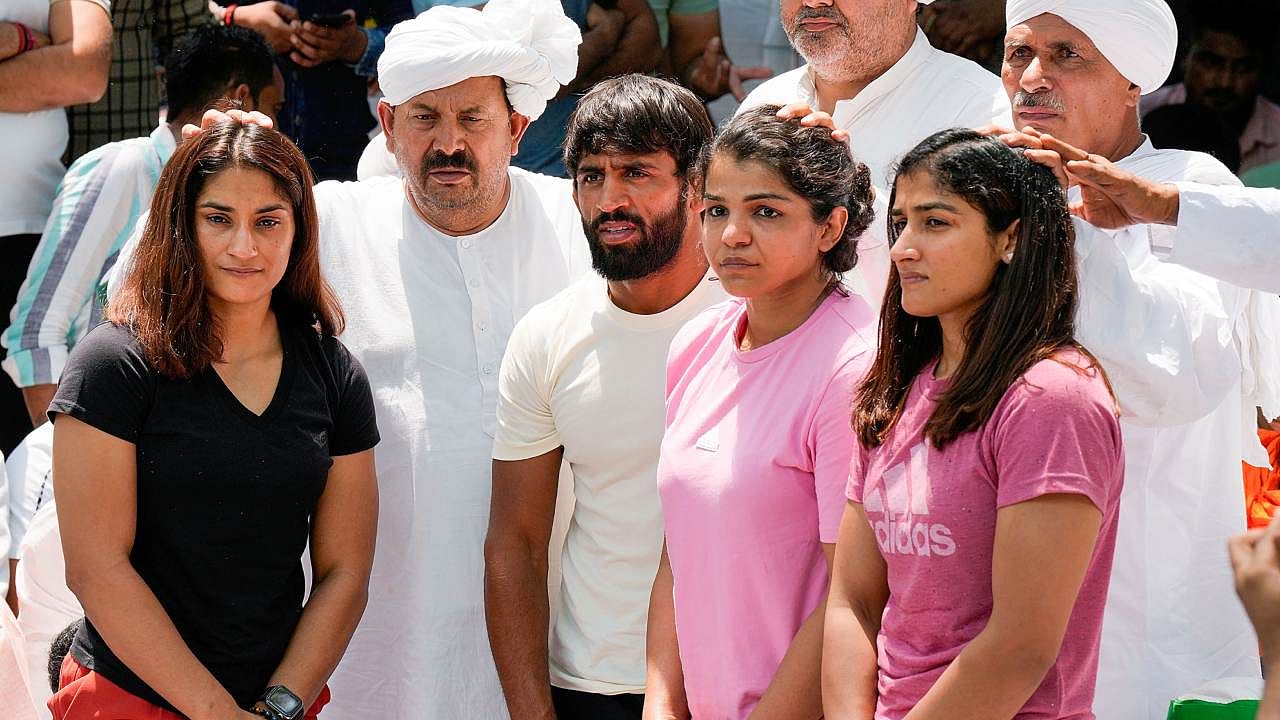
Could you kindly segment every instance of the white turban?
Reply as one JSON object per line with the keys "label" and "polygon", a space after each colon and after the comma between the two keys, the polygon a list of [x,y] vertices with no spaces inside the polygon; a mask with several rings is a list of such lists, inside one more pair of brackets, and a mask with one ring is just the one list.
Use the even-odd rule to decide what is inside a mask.
{"label": "white turban", "polygon": [[582,39],[578,26],[565,15],[559,0],[490,0],[483,10],[448,6],[434,6],[415,18],[396,24],[386,39],[385,49],[378,62],[378,78],[386,102],[394,107],[424,92],[444,88],[474,77],[497,76],[504,80],[508,99],[515,111],[534,120],[542,114],[548,101],[559,92],[561,85],[573,81],[577,71],[577,49]]}
{"label": "white turban", "polygon": [[1084,33],[1119,72],[1145,95],[1161,87],[1173,66],[1177,45],[1177,28],[1174,16],[1165,0],[1008,0],[1006,10],[1006,26],[1011,28],[1039,15],[1048,13],[1056,15]]}

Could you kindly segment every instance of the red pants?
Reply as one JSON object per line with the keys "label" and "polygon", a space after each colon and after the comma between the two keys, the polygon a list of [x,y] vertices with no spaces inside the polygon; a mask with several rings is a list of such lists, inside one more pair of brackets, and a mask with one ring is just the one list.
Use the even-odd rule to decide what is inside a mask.
{"label": "red pants", "polygon": [[[62,663],[60,673],[60,690],[49,699],[48,706],[56,720],[183,720],[182,716],[154,705],[130,693],[93,671],[89,670],[80,664],[68,653]],[[304,713],[304,720],[316,720],[320,711],[330,701],[330,693],[326,685],[316,702]]]}

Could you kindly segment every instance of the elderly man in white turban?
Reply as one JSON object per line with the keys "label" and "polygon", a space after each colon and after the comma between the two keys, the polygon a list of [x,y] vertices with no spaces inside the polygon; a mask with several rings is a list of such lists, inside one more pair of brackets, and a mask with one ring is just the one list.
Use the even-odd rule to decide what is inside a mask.
{"label": "elderly man in white turban", "polygon": [[[1141,225],[1105,232],[1077,223],[1082,303],[1077,324],[1079,340],[1098,354],[1114,383],[1125,418],[1126,474],[1114,566],[1103,631],[1095,711],[1102,720],[1164,719],[1170,699],[1218,677],[1259,675],[1258,653],[1249,623],[1234,596],[1225,547],[1227,538],[1245,527],[1240,460],[1266,461],[1253,433],[1255,405],[1271,405],[1274,394],[1256,371],[1280,367],[1273,345],[1254,330],[1260,319],[1275,311],[1276,301],[1174,265],[1157,262],[1150,249],[1151,226]],[[1154,148],[1139,128],[1138,96],[1160,87],[1173,63],[1176,41],[1174,18],[1164,0],[1009,0],[1006,15],[1008,28],[1002,76],[1013,106],[1013,124],[1051,135],[1112,161],[1117,167],[1159,182],[1194,181],[1211,185],[1239,184],[1227,169],[1208,155]],[[1114,288],[1136,284],[1143,292],[1118,302]]]}
{"label": "elderly man in white turban", "polygon": [[368,370],[383,440],[376,454],[381,506],[377,550],[367,611],[331,683],[334,700],[325,713],[326,720],[504,718],[507,711],[487,639],[483,601],[483,547],[490,507],[490,472],[500,363],[512,328],[530,307],[552,296],[591,267],[570,181],[533,174],[508,165],[528,125],[575,72],[579,31],[556,0],[491,0],[484,10],[438,6],[392,29],[378,67],[385,98],[377,109],[388,147],[405,170],[404,176],[316,186],[323,268],[348,316],[343,340]]}
{"label": "elderly man in white turban", "polygon": [[[780,0],[779,11],[783,29],[806,64],[764,82],[749,94],[738,111],[763,104],[803,104],[832,115],[836,127],[849,131],[851,148],[856,158],[868,165],[875,186],[885,189],[892,164],[913,146],[936,131],[952,127],[979,127],[1007,121],[1010,106],[997,78],[973,62],[933,48],[915,21],[918,8],[934,0]],[[859,263],[855,274],[865,285],[865,295],[878,306],[887,282],[889,266],[886,224],[879,220],[859,242]]]}

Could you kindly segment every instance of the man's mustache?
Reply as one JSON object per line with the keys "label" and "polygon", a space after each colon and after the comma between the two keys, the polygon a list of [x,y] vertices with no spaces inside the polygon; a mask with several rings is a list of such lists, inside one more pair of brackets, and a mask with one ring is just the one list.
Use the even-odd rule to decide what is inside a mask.
{"label": "man's mustache", "polygon": [[465,150],[460,149],[452,153],[445,153],[441,151],[436,151],[423,158],[422,168],[424,172],[441,169],[460,169],[475,173],[477,166],[474,158]]}
{"label": "man's mustache", "polygon": [[1065,103],[1056,94],[1047,91],[1032,93],[1020,90],[1015,93],[1012,104],[1015,108],[1020,107],[1028,108],[1039,107],[1061,112],[1066,112]]}
{"label": "man's mustache", "polygon": [[593,235],[598,235],[600,225],[606,222],[628,222],[636,226],[643,233],[645,229],[645,224],[643,219],[619,209],[614,211],[597,215],[590,225],[590,230]]}

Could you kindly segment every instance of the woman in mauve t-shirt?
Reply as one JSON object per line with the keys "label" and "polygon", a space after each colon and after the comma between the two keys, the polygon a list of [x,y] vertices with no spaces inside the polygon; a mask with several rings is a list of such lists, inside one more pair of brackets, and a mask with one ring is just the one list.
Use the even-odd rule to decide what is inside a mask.
{"label": "woman in mauve t-shirt", "polygon": [[734,299],[708,309],[685,326],[671,343],[668,364],[668,408],[657,478],[665,524],[666,548],[652,594],[648,632],[649,671],[645,716],[741,720],[753,712],[762,717],[818,717],[821,710],[818,678],[823,604],[852,445],[848,416],[852,390],[870,360],[876,315],[868,302],[841,287],[839,277],[855,265],[857,239],[873,216],[869,173],[828,130],[776,119],[777,106],[766,106],[739,114],[714,141],[705,175],[703,246],[713,272]]}
{"label": "woman in mauve t-shirt", "polygon": [[1077,286],[1072,229],[1063,192],[1051,171],[992,138],[957,129],[935,133],[902,158],[891,195],[890,228],[893,268],[881,315],[879,350],[854,404],[853,425],[859,440],[851,462],[847,508],[840,529],[824,634],[823,683],[826,718],[926,719],[981,718],[985,720],[1091,718],[1100,634],[1117,528],[1117,510],[1123,479],[1123,453],[1115,403],[1100,365],[1073,339]]}
{"label": "woman in mauve t-shirt", "polygon": [[[276,131],[228,119],[181,143],[163,171],[129,272],[102,322],[75,345],[48,413],[54,424],[54,478],[68,584],[87,613],[61,666],[60,689],[47,703],[57,720],[99,718],[196,719],[314,718],[329,697],[325,682],[341,657],[364,608],[376,532],[377,496],[372,450],[378,439],[369,384],[361,366],[333,336],[343,328],[341,310],[319,271],[317,222],[310,171],[299,149]],[[305,606],[302,556],[309,543],[313,583]]]}

